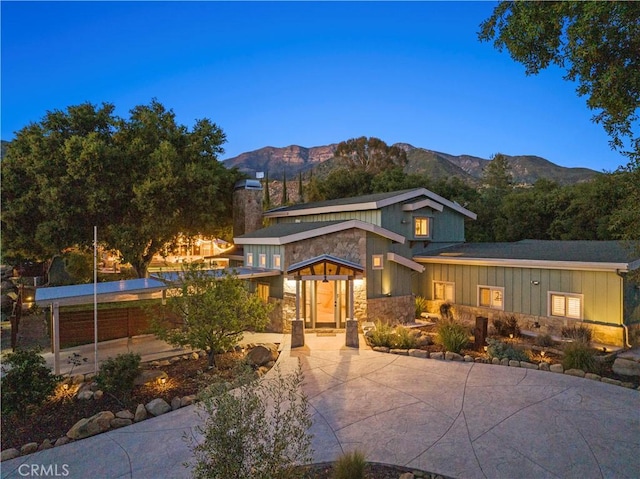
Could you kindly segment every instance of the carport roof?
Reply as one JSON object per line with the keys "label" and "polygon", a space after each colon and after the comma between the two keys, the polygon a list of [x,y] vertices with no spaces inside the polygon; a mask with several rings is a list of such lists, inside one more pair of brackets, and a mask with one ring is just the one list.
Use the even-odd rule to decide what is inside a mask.
{"label": "carport roof", "polygon": [[[97,301],[102,303],[107,302],[134,300],[141,299],[140,295],[148,295],[167,289],[167,285],[163,282],[152,278],[135,279],[97,283],[96,288]],[[94,283],[53,287],[40,288],[36,289],[35,303],[42,307],[57,303],[62,306],[93,303],[94,297]]]}

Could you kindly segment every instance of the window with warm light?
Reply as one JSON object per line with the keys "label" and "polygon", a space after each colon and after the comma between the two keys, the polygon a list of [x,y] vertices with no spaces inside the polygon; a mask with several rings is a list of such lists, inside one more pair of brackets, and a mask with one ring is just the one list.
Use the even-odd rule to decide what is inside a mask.
{"label": "window with warm light", "polygon": [[426,238],[430,236],[430,219],[427,217],[415,217],[414,220],[414,236],[417,238]]}
{"label": "window with warm light", "polygon": [[452,282],[434,281],[433,286],[433,298],[434,300],[454,302],[454,296],[455,284]]}
{"label": "window with warm light", "polygon": [[582,319],[582,312],[583,296],[580,294],[575,294],[556,292],[548,292],[549,315],[552,316],[563,317],[577,319]]}
{"label": "window with warm light", "polygon": [[259,254],[259,262],[258,264],[260,268],[266,268],[266,254]]}
{"label": "window with warm light", "polygon": [[273,269],[281,269],[281,255],[279,254],[274,254],[272,258],[272,261]]}
{"label": "window with warm light", "polygon": [[495,309],[504,310],[504,287],[500,287],[478,286],[478,302],[479,306],[484,307]]}
{"label": "window with warm light", "polygon": [[376,270],[380,270],[383,269],[383,255],[377,254],[379,255],[372,255],[372,269]]}
{"label": "window with warm light", "polygon": [[249,266],[253,266],[253,253],[247,253],[246,258],[246,265]]}
{"label": "window with warm light", "polygon": [[256,293],[260,299],[264,302],[268,302],[269,292],[269,284],[263,283],[257,283]]}

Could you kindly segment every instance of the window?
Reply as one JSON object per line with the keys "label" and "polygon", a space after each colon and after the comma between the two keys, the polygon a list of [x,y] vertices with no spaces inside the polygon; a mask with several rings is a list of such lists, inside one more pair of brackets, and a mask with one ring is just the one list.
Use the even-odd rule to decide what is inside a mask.
{"label": "window", "polygon": [[494,309],[504,310],[504,287],[498,287],[478,286],[478,302],[479,306],[486,307]]}
{"label": "window", "polygon": [[259,267],[262,268],[266,268],[266,254],[259,254]]}
{"label": "window", "polygon": [[383,269],[383,255],[372,255],[372,269],[377,270]]}
{"label": "window", "polygon": [[281,269],[281,258],[280,254],[274,254],[272,258],[272,265],[273,269]]}
{"label": "window", "polygon": [[269,292],[269,284],[263,283],[258,283],[257,286],[256,292],[258,296],[262,301],[266,303],[268,302]]}
{"label": "window", "polygon": [[246,265],[249,266],[253,266],[253,253],[247,253],[246,260]]}
{"label": "window", "polygon": [[581,294],[574,294],[555,292],[549,292],[549,315],[552,316],[564,317],[578,319],[582,319],[582,306],[583,298]]}
{"label": "window", "polygon": [[454,302],[454,296],[455,284],[451,282],[434,281],[433,298],[435,300]]}
{"label": "window", "polygon": [[415,217],[414,220],[414,237],[430,237],[430,219],[426,217]]}

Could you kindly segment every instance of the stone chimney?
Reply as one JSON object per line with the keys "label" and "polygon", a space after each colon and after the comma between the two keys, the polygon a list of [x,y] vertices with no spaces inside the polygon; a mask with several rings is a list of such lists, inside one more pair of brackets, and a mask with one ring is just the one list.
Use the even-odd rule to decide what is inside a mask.
{"label": "stone chimney", "polygon": [[263,199],[263,189],[259,180],[247,179],[236,182],[233,195],[233,236],[237,237],[255,231],[262,228],[262,219],[263,209],[262,205]]}

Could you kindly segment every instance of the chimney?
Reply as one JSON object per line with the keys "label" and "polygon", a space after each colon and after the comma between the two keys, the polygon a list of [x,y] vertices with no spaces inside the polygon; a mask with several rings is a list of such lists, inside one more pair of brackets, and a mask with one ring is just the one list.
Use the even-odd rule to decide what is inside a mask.
{"label": "chimney", "polygon": [[260,180],[246,179],[236,182],[234,187],[233,200],[233,236],[236,237],[255,231],[262,228],[262,219],[263,209],[262,205],[263,197],[263,189]]}

